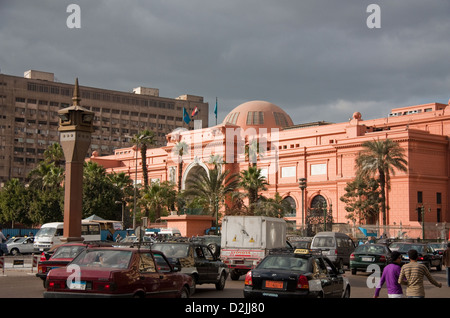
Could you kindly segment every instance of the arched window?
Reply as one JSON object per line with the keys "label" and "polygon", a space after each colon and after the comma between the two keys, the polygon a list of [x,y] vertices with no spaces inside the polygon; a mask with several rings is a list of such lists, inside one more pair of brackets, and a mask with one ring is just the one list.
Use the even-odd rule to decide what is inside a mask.
{"label": "arched window", "polygon": [[325,198],[321,195],[316,195],[312,200],[310,206],[311,215],[318,216],[322,216],[324,212],[324,208],[325,210],[327,207],[327,202]]}
{"label": "arched window", "polygon": [[294,199],[290,196],[288,196],[284,198],[283,201],[287,202],[290,206],[291,208],[290,213],[289,213],[284,216],[289,217],[294,217],[296,214],[296,203]]}

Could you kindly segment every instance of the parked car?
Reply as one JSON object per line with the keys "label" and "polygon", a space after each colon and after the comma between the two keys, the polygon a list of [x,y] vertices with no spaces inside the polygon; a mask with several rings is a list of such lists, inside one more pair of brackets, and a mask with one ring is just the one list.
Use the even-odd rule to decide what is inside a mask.
{"label": "parked car", "polygon": [[443,253],[447,248],[448,243],[444,242],[430,242],[432,243],[428,243],[439,255],[443,255]]}
{"label": "parked car", "polygon": [[74,297],[97,297],[101,298],[108,297],[133,297],[137,298],[150,297],[176,297],[187,298],[193,293],[195,285],[191,276],[179,272],[179,268],[172,267],[163,253],[156,251],[151,251],[147,248],[90,247],[81,252],[69,265],[70,270],[59,268],[51,270],[47,276],[46,289],[44,293],[45,298]]}
{"label": "parked car", "polygon": [[355,245],[352,239],[347,235],[343,233],[335,232],[318,232],[313,238],[311,245],[311,249],[321,251],[323,255],[327,256],[339,269],[343,269],[345,265],[350,265],[350,254],[355,250]]}
{"label": "parked car", "polygon": [[328,258],[322,255],[320,251],[315,251],[308,249],[286,249],[285,251],[279,250],[275,252],[270,252],[257,267],[246,274],[243,293],[245,298],[285,298],[289,297],[304,298],[350,298],[350,285],[348,279],[343,276],[344,271],[342,269],[338,270]]}
{"label": "parked car", "polygon": [[403,243],[398,250],[402,255],[402,263],[404,264],[410,262],[408,254],[409,250],[413,249],[417,250],[419,256],[417,262],[426,265],[430,270],[432,266],[437,268],[435,269],[439,271],[442,269],[442,257],[438,252],[434,251],[432,247],[425,243]]}
{"label": "parked car", "polygon": [[387,265],[389,264],[391,253],[390,249],[384,244],[365,244],[357,247],[354,251],[350,256],[350,270],[354,276],[358,270],[362,270],[366,271],[368,266],[372,264],[375,264],[379,266],[381,270]]}
{"label": "parked car", "polygon": [[192,242],[160,242],[152,245],[152,250],[161,251],[169,260],[171,264],[181,266],[181,272],[189,275],[193,277],[195,284],[214,283],[217,290],[223,290],[229,273],[227,265],[218,258],[217,255],[212,252],[209,247],[203,244]]}
{"label": "parked car", "polygon": [[34,237],[15,237],[7,242],[6,246],[7,244],[8,253],[12,255],[25,254],[30,254],[34,252],[34,248],[33,245],[34,241]]}
{"label": "parked car", "polygon": [[48,274],[50,270],[61,267],[65,267],[82,251],[86,249],[88,245],[81,243],[67,243],[55,247],[55,249],[51,251],[47,252],[43,252],[43,256],[38,263],[38,270],[36,276],[37,277],[42,279],[45,287],[45,282]]}
{"label": "parked car", "polygon": [[219,255],[220,253],[221,240],[221,236],[215,235],[206,235],[202,236],[197,236],[192,238],[191,241],[194,242],[206,245],[210,248],[213,253],[214,254]]}
{"label": "parked car", "polygon": [[[114,242],[113,244],[114,246],[123,247],[127,246],[130,247],[137,246],[139,243],[139,237],[134,235],[131,235],[124,238],[118,242]],[[151,237],[146,235],[142,236],[141,244],[144,245],[150,245],[157,241]]]}

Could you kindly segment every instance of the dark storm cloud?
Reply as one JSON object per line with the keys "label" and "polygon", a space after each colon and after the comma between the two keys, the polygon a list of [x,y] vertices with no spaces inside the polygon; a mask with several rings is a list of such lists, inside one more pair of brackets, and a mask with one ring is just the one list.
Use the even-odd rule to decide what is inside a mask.
{"label": "dark storm cloud", "polygon": [[[386,116],[392,108],[428,102],[447,102],[450,95],[450,41],[449,2],[442,0],[423,1],[413,0],[394,1],[328,0],[301,1],[247,0],[211,1],[201,0],[121,1],[115,0],[93,1],[0,1],[0,65],[2,72],[20,76],[27,68],[53,72],[58,79],[64,82],[72,82],[74,77],[79,77],[82,85],[129,91],[135,86],[159,87],[161,96],[174,97],[187,93],[204,96],[213,111],[216,95],[219,100],[219,122],[233,108],[248,100],[261,99],[277,104],[288,112],[296,123],[321,120],[339,122],[346,121],[354,111],[360,111],[366,119]],[[71,2],[81,6],[81,29],[70,29],[66,27],[67,7]],[[368,29],[366,7],[373,2],[381,6],[381,29]]]}

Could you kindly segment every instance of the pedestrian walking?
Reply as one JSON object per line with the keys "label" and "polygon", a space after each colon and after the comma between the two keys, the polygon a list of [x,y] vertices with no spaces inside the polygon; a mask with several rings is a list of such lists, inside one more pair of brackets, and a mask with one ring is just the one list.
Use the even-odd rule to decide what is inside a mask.
{"label": "pedestrian walking", "polygon": [[401,269],[401,259],[402,261],[401,253],[394,251],[391,255],[391,263],[384,268],[381,278],[377,287],[375,291],[374,298],[378,298],[382,287],[386,282],[388,297],[391,298],[403,298],[403,293],[401,285],[398,281],[400,275]]}
{"label": "pedestrian walking", "polygon": [[442,284],[436,281],[432,276],[426,266],[417,262],[418,257],[418,253],[416,249],[412,249],[407,252],[411,263],[403,265],[400,274],[398,281],[399,284],[403,284],[407,286],[406,293],[407,298],[425,298],[425,291],[423,283],[425,275],[431,283],[437,287],[442,287]]}
{"label": "pedestrian walking", "polygon": [[442,262],[443,260],[443,265],[446,269],[447,279],[447,286],[450,287],[450,241],[447,245],[447,248],[444,252]]}

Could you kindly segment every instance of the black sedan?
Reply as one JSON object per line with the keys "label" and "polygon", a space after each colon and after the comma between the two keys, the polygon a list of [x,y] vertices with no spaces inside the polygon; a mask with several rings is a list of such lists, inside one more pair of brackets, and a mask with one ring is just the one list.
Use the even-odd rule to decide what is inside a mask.
{"label": "black sedan", "polygon": [[430,269],[435,266],[439,272],[442,268],[442,256],[433,249],[429,244],[423,243],[403,243],[398,250],[402,255],[402,264],[409,263],[409,259],[408,252],[409,250],[413,249],[417,250],[419,256],[417,262],[426,265]]}
{"label": "black sedan", "polygon": [[291,250],[278,251],[270,254],[254,269],[248,272],[245,277],[244,298],[251,298],[256,297],[279,298],[295,297],[304,298],[346,298],[350,297],[350,286],[348,280],[342,276],[343,271],[338,271],[329,259],[319,253],[314,253],[307,249],[296,249],[295,251]]}

